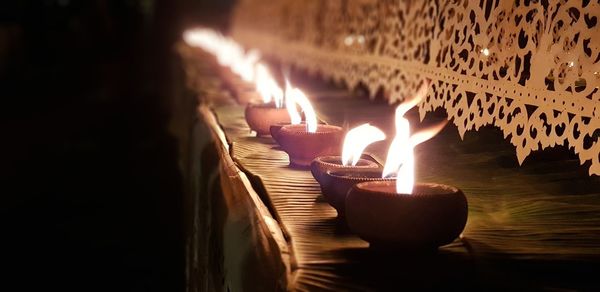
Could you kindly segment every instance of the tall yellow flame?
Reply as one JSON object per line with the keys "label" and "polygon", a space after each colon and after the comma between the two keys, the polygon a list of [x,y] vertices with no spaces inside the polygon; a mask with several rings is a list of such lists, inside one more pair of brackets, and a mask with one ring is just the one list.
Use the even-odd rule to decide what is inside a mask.
{"label": "tall yellow flame", "polygon": [[411,135],[410,134],[410,123],[404,116],[405,113],[420,102],[426,96],[430,82],[425,81],[414,97],[399,105],[396,110],[395,117],[396,135],[390,146],[382,175],[382,177],[389,177],[396,174],[396,192],[400,194],[412,194],[415,180],[414,175],[415,160],[414,157],[414,147],[419,144],[428,140],[441,131],[448,121],[445,120],[435,125]]}
{"label": "tall yellow flame", "polygon": [[[389,177],[397,174],[396,188],[398,193],[404,193],[408,194],[412,193],[412,189],[414,184],[414,158],[413,149],[409,143],[410,133],[410,125],[407,119],[402,116],[396,116],[396,134],[389,148],[382,175],[382,177]],[[398,109],[395,114],[398,114]]]}
{"label": "tall yellow flame", "polygon": [[346,134],[343,145],[342,154],[342,161],[343,165],[348,166],[352,160],[351,166],[355,166],[358,162],[362,153],[367,146],[375,142],[383,140],[386,138],[385,134],[378,128],[366,123],[352,129]]}

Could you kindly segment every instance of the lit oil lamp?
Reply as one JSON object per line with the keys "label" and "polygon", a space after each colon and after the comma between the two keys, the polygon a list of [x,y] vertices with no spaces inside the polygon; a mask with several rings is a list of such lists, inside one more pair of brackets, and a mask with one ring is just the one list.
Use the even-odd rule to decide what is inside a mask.
{"label": "lit oil lamp", "polygon": [[296,93],[294,89],[286,78],[285,82],[286,84],[285,97],[285,101],[286,109],[291,120],[288,123],[284,122],[277,123],[270,126],[270,132],[272,137],[277,143],[281,145],[278,134],[282,127],[288,125],[298,125],[302,123],[302,118],[297,110],[296,103],[294,100],[294,94]]}
{"label": "lit oil lamp", "polygon": [[344,217],[346,205],[346,198],[349,191],[357,184],[363,182],[373,182],[384,181],[393,182],[394,178],[382,178],[382,172],[381,168],[357,168],[353,169],[344,169],[327,171],[322,176],[320,181],[321,191],[324,198],[331,206],[335,208],[338,213],[338,217]]}
{"label": "lit oil lamp", "polygon": [[284,93],[277,83],[272,77],[265,65],[260,63],[256,65],[255,79],[256,89],[262,98],[262,103],[259,104],[250,102],[247,106],[245,112],[245,118],[250,128],[257,133],[257,136],[269,135],[271,125],[276,124],[290,124],[290,118],[287,109],[283,108],[283,97]]}
{"label": "lit oil lamp", "polygon": [[367,123],[351,129],[346,135],[344,139],[341,156],[321,156],[312,161],[311,166],[311,170],[313,177],[321,183],[321,179],[326,172],[340,170],[358,170],[370,168],[376,169],[382,167],[372,159],[370,160],[361,158],[363,152],[367,146],[375,142],[380,141],[385,139],[385,135],[381,130],[376,127],[372,126]]}
{"label": "lit oil lamp", "polygon": [[281,123],[277,123],[270,126],[270,131],[269,129],[272,138],[279,144],[281,144],[279,140],[279,136],[278,134],[282,127],[288,125],[293,124],[291,123],[287,123],[283,122]]}
{"label": "lit oil lamp", "polygon": [[379,129],[368,124],[364,124],[348,131],[345,137],[341,156],[327,156],[317,157],[311,164],[311,172],[320,185],[323,196],[330,205],[336,209],[338,213],[338,217],[344,217],[345,202],[345,198],[349,190],[356,184],[360,182],[386,180],[381,178],[382,174],[382,170],[380,165],[374,161],[360,158],[365,148],[371,144],[385,139],[385,134]]}
{"label": "lit oil lamp", "polygon": [[[306,124],[302,119],[301,115],[297,112],[296,104],[293,98],[294,91],[289,82],[286,79],[285,102],[286,109],[290,118],[290,122],[282,122],[276,123],[271,125],[269,130],[272,138],[279,144],[281,144],[279,141],[279,132],[283,126],[289,125]],[[324,125],[327,124],[318,119],[316,123]]]}
{"label": "lit oil lamp", "polygon": [[369,181],[356,184],[348,193],[345,207],[347,223],[350,229],[374,247],[418,249],[433,249],[451,242],[460,235],[466,223],[468,211],[467,200],[461,190],[451,186],[428,183],[414,184],[414,147],[436,135],[446,125],[446,121],[410,136],[410,123],[402,116],[425,96],[427,91],[427,84],[425,84],[415,98],[397,107],[396,114],[396,135],[389,149],[382,177],[389,177],[396,174],[396,181]]}
{"label": "lit oil lamp", "polygon": [[[293,88],[288,84],[286,91],[286,103],[290,103],[298,104],[304,113],[305,117],[305,124],[300,124],[300,117],[298,113],[290,110],[290,116],[292,124],[283,126],[276,134],[278,142],[289,157],[290,166],[306,168],[317,156],[339,155],[343,134],[342,128],[336,126],[319,124],[317,122],[317,117],[308,99],[301,90],[297,88]],[[288,105],[288,110],[292,107]]]}
{"label": "lit oil lamp", "polygon": [[194,29],[185,31],[183,38],[188,45],[200,48],[216,57],[217,62],[220,66],[218,72],[226,87],[237,98],[240,103],[245,104],[250,101],[259,98],[258,94],[254,89],[254,70],[255,64],[260,60],[260,53],[256,50],[251,50],[247,52],[237,43],[233,40],[222,35],[215,31],[207,29]]}
{"label": "lit oil lamp", "polygon": [[[279,122],[281,123],[272,124],[270,127],[270,133],[272,138],[280,145],[279,136],[278,134],[282,127],[285,126],[295,124],[291,122]],[[317,124],[322,125],[326,125],[326,123],[320,120],[318,120]],[[305,121],[302,121],[296,124],[301,124],[305,125]]]}

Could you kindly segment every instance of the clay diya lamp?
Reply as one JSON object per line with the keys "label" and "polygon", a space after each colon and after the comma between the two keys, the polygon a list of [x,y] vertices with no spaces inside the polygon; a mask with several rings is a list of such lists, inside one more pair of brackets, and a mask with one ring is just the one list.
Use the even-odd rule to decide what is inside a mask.
{"label": "clay diya lamp", "polygon": [[269,130],[272,138],[279,144],[280,144],[278,134],[282,127],[288,125],[290,125],[289,121],[288,123],[279,123],[273,124],[271,125]]}
{"label": "clay diya lamp", "polygon": [[[287,125],[291,125],[292,124],[288,121],[289,122],[282,122],[274,124],[271,125],[269,131],[271,135],[271,136],[278,144],[282,144],[279,141],[279,136],[278,134],[282,127]],[[320,120],[318,122],[319,125],[325,125],[326,123]],[[300,124],[305,125],[304,121]]]}
{"label": "clay diya lamp", "polygon": [[285,108],[277,108],[274,103],[269,103],[255,104],[249,103],[245,110],[245,118],[251,130],[255,131],[259,137],[269,135],[271,125],[276,124],[290,124],[290,118],[289,114]]}
{"label": "clay diya lamp", "polygon": [[438,184],[415,184],[415,166],[414,147],[419,144],[433,137],[443,129],[447,122],[446,120],[411,134],[410,123],[404,116],[409,109],[415,106],[426,97],[430,82],[425,80],[416,95],[406,100],[396,108],[395,119],[396,135],[390,145],[382,177],[387,177],[396,173],[396,180],[361,182],[353,186],[347,194],[345,202],[345,214],[349,229],[368,242],[373,248],[416,250],[434,250],[443,245],[450,243],[459,236],[465,226],[468,213],[467,201],[462,191],[454,187]]}
{"label": "clay diya lamp", "polygon": [[[377,169],[382,168],[376,161],[369,156],[363,155],[363,151],[372,143],[386,139],[385,134],[379,129],[367,123],[356,127],[348,131],[345,136],[341,156],[325,156],[317,157],[311,164],[311,172],[314,178],[320,182],[323,175],[329,171],[350,170]],[[370,161],[361,157],[370,157]]]}
{"label": "clay diya lamp", "polygon": [[[321,156],[314,159],[311,163],[311,172],[314,178],[320,183],[322,178],[327,172],[340,171],[344,171],[346,170],[351,171],[374,170],[380,169],[381,167],[375,160],[369,157],[370,156],[363,155],[364,158],[359,159],[356,165],[343,165],[341,156]],[[381,169],[378,174],[381,175]],[[368,157],[371,159],[366,159]]]}
{"label": "clay diya lamp", "polygon": [[361,238],[369,242],[372,247],[390,249],[431,250],[443,245],[450,243],[460,235],[464,228],[467,220],[468,210],[467,200],[462,191],[457,188],[447,185],[427,183],[415,184],[412,194],[397,194],[394,181],[368,181],[356,184],[348,193],[345,204],[346,220],[349,228]]}
{"label": "clay diya lamp", "polygon": [[306,124],[298,124],[296,125],[287,125],[282,127],[277,134],[279,144],[289,156],[290,166],[296,167],[307,168],[315,158],[320,156],[339,155],[343,136],[343,131],[341,127],[329,125],[324,125],[318,124],[315,132],[308,132]]}
{"label": "clay diya lamp", "polygon": [[328,203],[337,210],[339,217],[344,217],[345,213],[346,196],[351,188],[358,183],[364,182],[385,181],[395,181],[391,178],[382,178],[382,170],[379,168],[369,168],[365,167],[361,168],[357,167],[353,169],[341,169],[323,173],[319,182],[323,196]]}

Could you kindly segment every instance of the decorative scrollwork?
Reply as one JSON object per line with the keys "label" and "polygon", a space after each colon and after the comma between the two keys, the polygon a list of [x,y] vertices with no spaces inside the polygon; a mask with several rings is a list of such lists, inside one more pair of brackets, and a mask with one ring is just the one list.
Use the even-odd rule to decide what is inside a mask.
{"label": "decorative scrollwork", "polygon": [[240,0],[234,15],[233,36],[244,45],[255,48],[284,62],[346,82],[351,88],[362,82],[374,94],[383,87],[390,102],[396,102],[414,92],[423,77],[433,80],[433,88],[419,109],[422,118],[429,111],[444,107],[463,136],[466,130],[476,130],[485,125],[492,124],[500,128],[515,146],[518,159],[521,163],[532,151],[558,145],[568,146],[578,154],[582,164],[590,160],[589,174],[600,175],[600,30],[600,0],[560,1],[511,0],[453,1],[327,0],[281,1]]}

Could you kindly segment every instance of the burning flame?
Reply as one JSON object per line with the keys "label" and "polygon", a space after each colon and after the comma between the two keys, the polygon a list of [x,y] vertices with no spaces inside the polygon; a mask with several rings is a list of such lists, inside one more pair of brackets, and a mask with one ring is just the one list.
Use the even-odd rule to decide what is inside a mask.
{"label": "burning flame", "polygon": [[200,47],[209,53],[214,54],[220,45],[220,43],[224,41],[224,37],[218,33],[212,30],[198,28],[200,29],[191,29],[184,32],[183,38],[186,43],[191,46]]}
{"label": "burning flame", "polygon": [[233,72],[240,76],[244,81],[249,82],[254,81],[255,69],[255,64],[259,61],[260,57],[260,53],[256,50],[251,50],[244,55],[242,48],[242,53],[236,61],[231,68]]}
{"label": "burning flame", "polygon": [[311,133],[315,133],[317,129],[317,119],[316,114],[309,100],[306,96],[300,89],[296,88],[291,88],[288,96],[286,93],[286,99],[289,98],[295,103],[299,105],[302,111],[304,112],[306,124],[306,128],[307,132]]}
{"label": "burning flame", "polygon": [[191,46],[198,47],[217,57],[217,62],[222,66],[229,67],[235,73],[248,83],[254,81],[255,75],[255,66],[260,58],[260,53],[256,50],[251,50],[247,52],[235,41],[213,30],[200,28],[188,30],[184,32],[183,38],[186,43]]}
{"label": "burning flame", "polygon": [[[260,63],[260,53],[256,50],[252,50],[245,52],[243,48],[233,40],[224,36],[217,32],[209,29],[192,29],[185,32],[183,36],[185,42],[191,46],[199,47],[208,52],[216,56],[218,63],[229,68],[247,82],[254,82],[257,90],[261,95],[265,103],[274,100],[277,107],[280,108],[283,102],[284,94],[269,72],[266,66]],[[317,126],[317,120],[316,115],[307,97],[300,89],[292,87],[286,79],[285,100],[292,124],[300,124],[301,118],[296,108],[296,103],[300,106],[305,115],[307,127],[307,131],[312,133],[316,132]]]}
{"label": "burning flame", "polygon": [[385,134],[378,128],[367,123],[351,129],[346,135],[343,143],[342,158],[342,162],[344,166],[348,166],[352,158],[352,166],[356,166],[364,149],[369,145],[375,142],[383,140],[386,138]]}
{"label": "burning flame", "polygon": [[307,129],[307,132],[311,133],[315,133],[317,129],[317,119],[316,114],[309,100],[306,96],[300,89],[293,87],[286,78],[286,89],[285,93],[286,107],[291,118],[292,124],[298,124],[301,122],[301,118],[296,108],[296,104],[298,104],[303,112],[304,112]]}
{"label": "burning flame", "polygon": [[284,93],[277,83],[273,78],[270,73],[267,67],[261,63],[256,64],[255,80],[256,88],[259,93],[262,97],[264,103],[268,103],[273,100],[277,108],[281,108],[282,106]]}
{"label": "burning flame", "polygon": [[291,119],[291,124],[293,125],[302,123],[301,122],[301,117],[297,110],[295,101],[294,100],[293,88],[287,79],[285,80],[286,84],[285,97],[286,108],[288,112]]}
{"label": "burning flame", "polygon": [[415,180],[414,175],[415,160],[414,159],[414,147],[419,144],[428,140],[441,131],[448,121],[446,120],[416,133],[410,136],[410,123],[404,116],[408,110],[415,106],[426,96],[429,85],[429,82],[425,81],[415,96],[411,99],[406,101],[398,106],[395,113],[395,117],[396,135],[390,146],[382,175],[382,177],[389,177],[396,173],[396,192],[399,194],[412,194]]}

